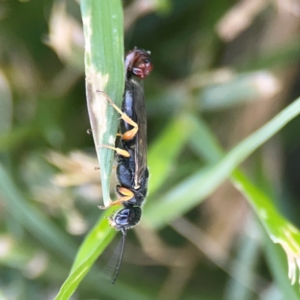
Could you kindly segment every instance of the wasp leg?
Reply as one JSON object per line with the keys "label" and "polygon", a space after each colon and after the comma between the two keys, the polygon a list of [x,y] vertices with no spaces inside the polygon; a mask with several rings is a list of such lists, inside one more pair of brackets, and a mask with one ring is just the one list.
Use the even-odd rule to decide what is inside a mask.
{"label": "wasp leg", "polygon": [[126,157],[130,157],[130,153],[127,151],[123,149],[116,147],[115,147],[108,145],[100,145],[99,147],[107,148],[115,151],[120,155]]}
{"label": "wasp leg", "polygon": [[138,130],[138,124],[135,122],[123,112],[122,111],[112,100],[105,92],[97,90],[97,92],[102,93],[106,98],[115,110],[121,115],[121,119],[122,119],[127,123],[134,127],[130,130],[129,130],[122,135],[121,135],[123,140],[131,140],[136,134]]}
{"label": "wasp leg", "polygon": [[120,187],[118,191],[123,195],[117,200],[113,201],[107,206],[97,206],[101,209],[106,209],[112,206],[120,205],[124,202],[131,200],[133,198],[134,194],[132,191],[126,188],[122,187]]}
{"label": "wasp leg", "polygon": [[118,187],[118,192],[122,195],[121,199],[124,199],[121,201],[128,201],[133,198],[134,194],[131,190],[121,186]]}

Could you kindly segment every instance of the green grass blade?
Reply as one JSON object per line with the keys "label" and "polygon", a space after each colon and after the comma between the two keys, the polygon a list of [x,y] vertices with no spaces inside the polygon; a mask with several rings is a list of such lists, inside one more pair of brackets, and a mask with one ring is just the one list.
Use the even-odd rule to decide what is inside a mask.
{"label": "green grass blade", "polygon": [[300,231],[282,216],[273,204],[272,200],[247,179],[245,175],[238,171],[235,171],[232,175],[235,185],[246,197],[249,201],[272,241],[281,245],[287,255],[289,268],[289,277],[293,285],[296,280],[296,268],[297,262],[300,258]]}
{"label": "green grass blade", "polygon": [[82,263],[86,261],[88,257],[92,256],[97,248],[99,252],[98,257],[102,252],[104,248],[109,244],[117,232],[117,231],[110,227],[108,222],[107,217],[110,216],[115,208],[111,208],[113,209],[106,210],[97,223],[85,238],[79,249],[71,269],[70,274],[72,274]]}
{"label": "green grass blade", "polygon": [[[256,186],[252,184],[243,173],[236,169],[230,177],[232,181],[245,196],[249,201],[269,236],[275,243],[279,243],[288,256],[289,277],[292,282],[294,282],[296,275],[296,262],[300,256],[300,232],[284,218],[280,214],[269,197]],[[204,123],[194,117],[194,135],[201,138],[201,142],[195,139],[191,135],[191,143],[193,148],[198,152],[200,156],[205,158],[208,163],[215,163],[219,161],[223,154],[217,142],[207,128]],[[288,299],[297,299],[298,295],[294,292],[297,290],[288,283],[287,271],[284,262],[278,253],[277,247],[266,241],[268,247],[266,247],[267,255],[270,261],[271,268],[273,271],[274,277],[284,296]],[[282,115],[287,117],[287,114]],[[176,197],[176,192],[173,196]]]}
{"label": "green grass blade", "polygon": [[[230,177],[232,182],[238,187],[248,200],[253,207],[258,217],[269,236],[264,238],[266,245],[265,250],[275,279],[279,288],[286,299],[298,299],[295,287],[292,287],[286,274],[287,273],[285,259],[280,255],[278,247],[266,240],[270,238],[276,243],[284,244],[283,248],[290,259],[290,265],[296,262],[293,261],[299,256],[299,231],[286,220],[282,217],[274,205],[272,200],[259,189],[259,187],[255,186],[237,169]],[[208,163],[215,163],[221,158],[223,154],[218,144],[206,126],[198,119],[198,126],[195,125],[197,136],[201,136],[202,143],[198,142],[193,139],[191,139],[192,144],[201,157],[205,157]],[[209,152],[210,152],[210,155],[202,155]]]}
{"label": "green grass blade", "polygon": [[[93,266],[95,262],[112,240],[117,233],[118,232],[110,227],[106,218],[110,215],[115,208],[111,208],[110,210],[105,211],[97,223],[91,230],[81,245],[76,257],[69,275],[63,284],[55,299],[58,300],[64,300],[69,299],[76,290],[78,286]],[[102,272],[97,269],[91,272],[88,283],[93,285],[94,289],[101,291],[101,295],[105,295],[111,299],[118,299],[121,294],[124,295],[124,299],[142,299],[149,300],[149,298],[142,293],[136,288],[132,288],[122,284],[121,282],[117,282],[115,286],[112,286],[107,278],[104,278],[98,275]]]}
{"label": "green grass blade", "polygon": [[[112,213],[110,209],[101,217],[97,223],[89,233],[86,237],[79,250],[76,257],[69,275],[62,286],[58,294],[55,299],[60,300],[65,299],[69,299],[76,290],[78,286],[83,279],[92,267],[95,262],[99,256],[109,244],[113,238],[116,233],[109,225],[105,217]],[[106,283],[98,283],[101,285],[109,285],[107,281]],[[102,288],[105,290],[105,287]]]}
{"label": "green grass blade", "polygon": [[189,210],[202,201],[214,191],[226,178],[230,176],[231,172],[243,161],[259,147],[271,137],[276,134],[279,130],[300,113],[300,99],[298,99],[282,111],[269,122],[243,141],[233,149],[217,164],[208,170],[202,170],[194,174],[156,201],[149,200],[144,215],[144,222],[155,227],[160,227]]}
{"label": "green grass blade", "polygon": [[[277,288],[281,292],[282,296],[281,299],[297,300],[300,298],[299,293],[299,289],[297,285],[292,286],[289,279],[286,275],[287,271],[287,265],[285,257],[286,253],[284,253],[279,245],[274,245],[267,234],[265,233],[263,237],[264,247],[265,256],[267,260]],[[271,296],[269,299],[273,299]]]}
{"label": "green grass blade", "polygon": [[101,147],[96,147],[103,144],[106,145],[114,145],[118,124],[118,114],[103,96],[97,91],[103,91],[119,106],[121,105],[124,86],[124,62],[123,13],[122,8],[122,4],[120,0],[101,1],[95,0],[80,0],[85,40],[85,62],[86,84],[86,90],[88,102],[97,103],[96,119],[99,126],[94,126],[90,107],[89,109],[90,117],[97,154],[99,160],[103,194],[103,200],[105,205],[109,205],[109,188],[114,151]]}
{"label": "green grass blade", "polygon": [[[104,97],[96,91],[103,91],[113,100],[116,105],[121,106],[122,97],[124,86],[124,70],[123,61],[124,57],[123,40],[123,18],[121,2],[118,0],[106,1],[88,0],[86,1],[81,1],[81,9],[83,22],[86,47],[85,55],[86,85],[88,103],[97,103],[97,113],[93,121],[93,114],[89,111],[92,128],[98,159],[100,164],[104,204],[108,205],[110,200],[109,191],[111,169],[114,155],[113,151],[97,147],[100,145],[114,145],[118,124],[118,120],[119,116]],[[109,225],[108,221],[104,217],[111,214],[111,210],[107,210],[88,235],[82,244],[79,250],[69,275],[65,281],[55,299],[69,299],[76,290],[80,283],[92,267],[99,256],[109,244],[116,233]],[[135,297],[144,298],[136,291],[130,290],[126,287],[119,285],[113,289],[107,281],[102,282],[100,281],[96,283],[102,294],[116,297],[116,293],[126,295],[130,298]]]}

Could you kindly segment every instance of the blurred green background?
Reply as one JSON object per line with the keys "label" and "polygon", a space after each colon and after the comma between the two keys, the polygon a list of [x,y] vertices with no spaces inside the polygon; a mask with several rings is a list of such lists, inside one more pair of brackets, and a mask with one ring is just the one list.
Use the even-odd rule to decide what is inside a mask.
{"label": "blurred green background", "polygon": [[[102,271],[114,251],[118,239],[108,247],[95,264],[95,268],[78,287],[71,299],[165,299],[246,300],[255,299],[274,300],[300,299],[300,295],[290,290],[286,255],[280,246],[272,244],[244,196],[227,180],[202,199],[198,192],[205,186],[189,185],[193,175],[203,174],[219,160],[208,143],[214,143],[225,153],[262,126],[299,96],[300,53],[300,3],[296,0],[258,1],[138,0],[124,2],[125,52],[136,46],[152,51],[154,70],[144,83],[148,116],[148,138],[150,179],[148,202],[145,206],[145,220],[129,233],[123,265],[116,285],[112,287]],[[87,134],[89,122],[85,98],[84,65],[84,43],[79,4],[75,1],[7,1],[0,2],[0,263],[0,299],[53,299],[67,277],[79,246],[102,212],[96,206],[102,204],[100,177],[92,136]],[[300,159],[299,118],[296,118],[244,162],[240,168],[261,190],[270,197],[283,216],[299,227]],[[159,201],[168,198],[166,209],[174,215],[164,223],[160,217]],[[200,133],[191,135],[190,118],[199,122]],[[179,194],[181,203],[191,203],[189,208],[173,205],[171,200]],[[114,200],[115,175],[112,175],[111,193]]]}

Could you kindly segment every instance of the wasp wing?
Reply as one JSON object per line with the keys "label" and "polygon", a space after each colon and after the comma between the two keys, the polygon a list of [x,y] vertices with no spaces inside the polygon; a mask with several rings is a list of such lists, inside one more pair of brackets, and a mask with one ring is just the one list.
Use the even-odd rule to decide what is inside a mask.
{"label": "wasp wing", "polygon": [[144,174],[147,168],[147,118],[144,97],[144,92],[143,83],[132,80],[132,85],[133,87],[132,92],[134,111],[135,118],[139,128],[136,136],[135,143],[135,187],[139,187],[142,180],[143,180]]}

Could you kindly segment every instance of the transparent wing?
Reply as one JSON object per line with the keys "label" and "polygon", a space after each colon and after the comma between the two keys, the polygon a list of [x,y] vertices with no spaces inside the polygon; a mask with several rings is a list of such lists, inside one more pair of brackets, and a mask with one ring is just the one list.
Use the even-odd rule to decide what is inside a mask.
{"label": "transparent wing", "polygon": [[144,92],[143,83],[138,83],[140,82],[133,81],[134,88],[132,89],[133,93],[134,113],[135,111],[137,123],[139,127],[136,137],[135,150],[135,162],[136,166],[135,170],[135,186],[139,186],[142,178],[147,167],[147,118],[144,97]]}

